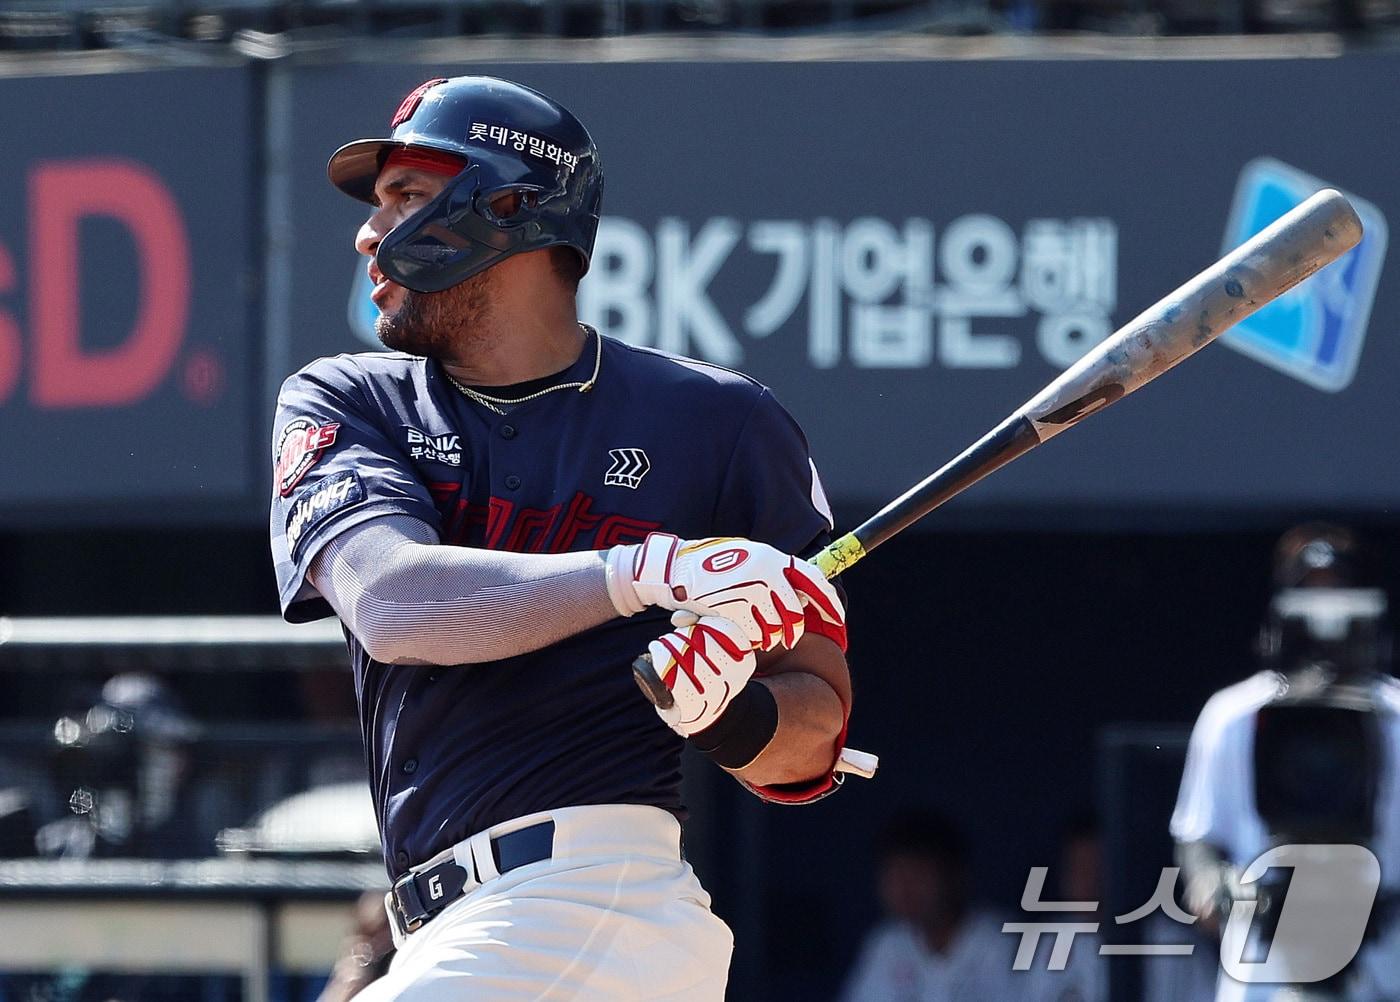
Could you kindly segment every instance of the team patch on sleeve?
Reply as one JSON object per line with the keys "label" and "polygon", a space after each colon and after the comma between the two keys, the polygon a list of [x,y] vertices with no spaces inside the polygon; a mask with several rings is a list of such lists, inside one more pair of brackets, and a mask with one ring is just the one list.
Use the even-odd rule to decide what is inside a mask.
{"label": "team patch on sleeve", "polygon": [[274,474],[281,497],[289,497],[295,487],[320,458],[326,449],[335,442],[339,423],[329,423],[318,425],[308,417],[297,417],[287,423],[283,428],[278,440]]}
{"label": "team patch on sleeve", "polygon": [[346,471],[326,478],[305,492],[293,502],[287,518],[286,533],[287,544],[294,560],[299,559],[298,549],[301,542],[319,525],[337,511],[364,500],[366,492],[358,474],[352,471]]}

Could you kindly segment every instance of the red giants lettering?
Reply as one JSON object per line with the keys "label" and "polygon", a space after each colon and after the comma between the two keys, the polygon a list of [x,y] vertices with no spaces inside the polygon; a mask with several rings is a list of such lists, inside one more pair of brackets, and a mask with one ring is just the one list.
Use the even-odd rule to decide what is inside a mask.
{"label": "red giants lettering", "polygon": [[[33,167],[29,180],[28,314],[30,319],[29,392],[34,405],[52,409],[124,406],[149,396],[169,375],[186,333],[190,296],[190,253],[183,219],[173,196],[155,173],[142,164],[107,158],[46,162]],[[82,344],[79,278],[82,263],[80,225],[93,217],[115,220],[127,231],[135,246],[137,308],[133,325],[119,343],[98,348]],[[18,386],[23,354],[19,327],[12,314],[0,310],[0,403],[12,395]],[[0,246],[0,297],[17,292],[16,268],[8,250]]]}
{"label": "red giants lettering", "polygon": [[333,422],[318,426],[310,419],[303,416],[290,420],[281,431],[276,451],[274,478],[279,487],[280,497],[289,497],[296,486],[304,476],[319,460],[324,451],[335,443],[339,422]]}
{"label": "red giants lettering", "polygon": [[518,507],[510,500],[492,497],[487,505],[475,505],[457,498],[461,484],[449,483],[430,483],[429,487],[443,519],[443,542],[455,545],[468,545],[515,552],[554,553],[591,549],[604,549],[627,543],[641,542],[648,533],[661,528],[661,523],[617,514],[593,514],[591,509],[595,499],[581,491],[576,493],[568,504],[542,509]]}

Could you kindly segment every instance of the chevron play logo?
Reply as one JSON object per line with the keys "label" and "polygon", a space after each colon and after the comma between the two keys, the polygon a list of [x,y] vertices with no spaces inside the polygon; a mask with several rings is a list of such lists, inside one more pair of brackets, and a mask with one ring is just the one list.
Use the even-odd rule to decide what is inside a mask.
{"label": "chevron play logo", "polygon": [[[1241,322],[1220,339],[1234,349],[1318,389],[1338,393],[1351,383],[1358,365],[1388,240],[1387,221],[1375,205],[1347,192],[1366,232],[1360,244],[1337,262]],[[1336,187],[1271,157],[1251,160],[1241,172],[1223,242],[1227,253],[1324,187]]]}
{"label": "chevron play logo", "polygon": [[649,460],[645,452],[639,448],[620,448],[609,450],[611,465],[604,475],[604,484],[608,486],[619,486],[636,489],[651,467]]}

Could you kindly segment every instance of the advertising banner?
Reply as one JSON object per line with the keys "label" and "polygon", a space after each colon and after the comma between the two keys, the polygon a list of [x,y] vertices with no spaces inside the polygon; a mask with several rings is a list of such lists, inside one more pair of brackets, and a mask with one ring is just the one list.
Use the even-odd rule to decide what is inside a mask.
{"label": "advertising banner", "polygon": [[[1388,85],[1400,63],[1380,56],[1326,60],[1199,62],[923,62],[301,67],[291,71],[288,210],[295,249],[291,258],[289,370],[322,353],[373,348],[373,309],[352,237],[366,210],[325,183],[325,157],[348,139],[384,135],[398,100],[427,76],[491,72],[537,87],[569,105],[594,132],[605,166],[604,227],[580,298],[584,318],[614,336],[742,369],[770,385],[806,428],[830,495],[840,504],[868,506],[893,496],[971,443],[1091,346],[1323,184],[1352,194],[1369,232],[1363,244],[1342,262],[1157,383],[975,488],[950,506],[950,515],[1017,510],[1026,524],[1064,511],[1094,518],[1120,511],[1261,512],[1318,506],[1378,510],[1400,500],[1400,469],[1384,460],[1400,405],[1388,381],[1400,369],[1398,267],[1387,247],[1387,221],[1400,206],[1393,168],[1400,93]],[[1225,96],[1251,94],[1249,116]],[[1337,102],[1339,93],[1368,94],[1367,102]]]}
{"label": "advertising banner", "polygon": [[248,268],[257,232],[250,197],[254,166],[251,77],[237,68],[5,79],[6,131],[0,150],[0,174],[9,180],[9,197],[0,201],[0,469],[0,521],[13,524],[74,509],[82,521],[100,522],[123,511],[169,517],[171,504],[187,503],[205,517],[220,504],[247,494],[253,477],[249,450],[254,382],[253,291]]}

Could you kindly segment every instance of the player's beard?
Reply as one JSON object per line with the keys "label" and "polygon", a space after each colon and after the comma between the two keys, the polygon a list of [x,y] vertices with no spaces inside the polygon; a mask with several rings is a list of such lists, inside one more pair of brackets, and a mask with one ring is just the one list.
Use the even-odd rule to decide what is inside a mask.
{"label": "player's beard", "polygon": [[490,329],[492,279],[489,269],[439,293],[421,293],[405,289],[402,305],[391,313],[380,313],[375,326],[377,337],[388,349],[438,359],[455,360],[471,354],[470,346]]}

